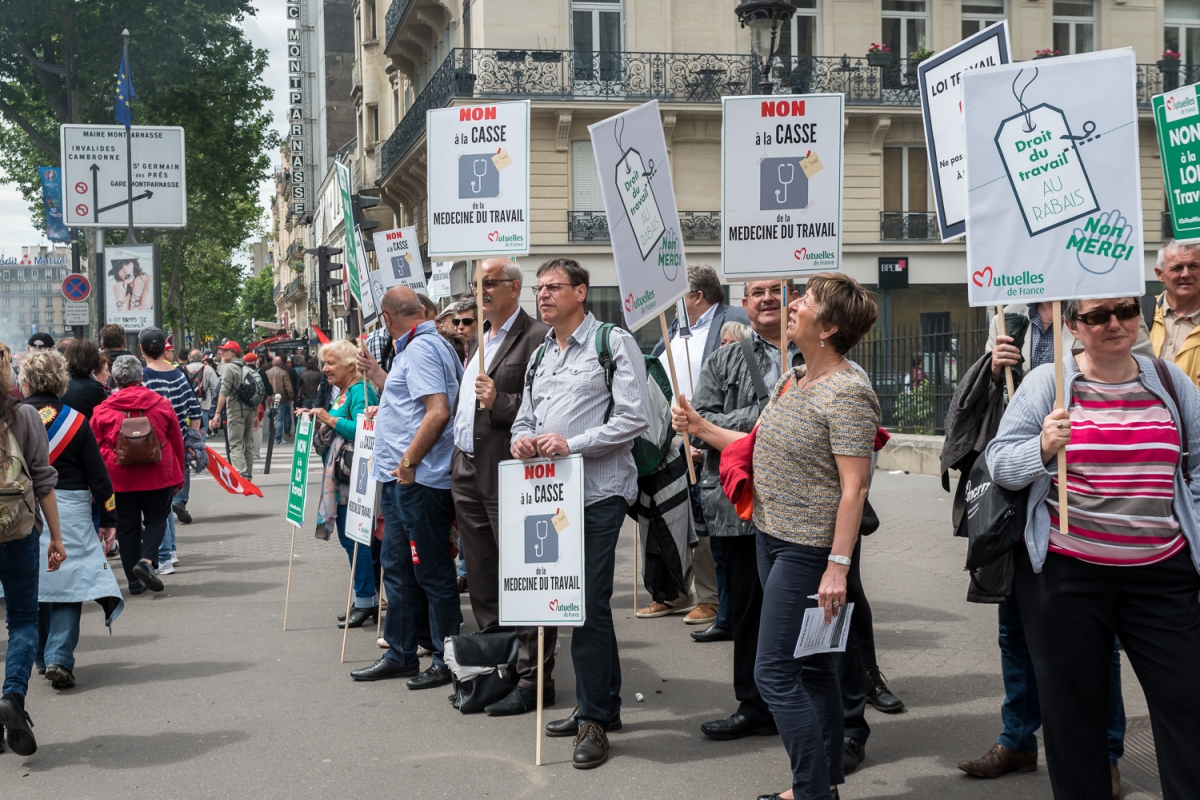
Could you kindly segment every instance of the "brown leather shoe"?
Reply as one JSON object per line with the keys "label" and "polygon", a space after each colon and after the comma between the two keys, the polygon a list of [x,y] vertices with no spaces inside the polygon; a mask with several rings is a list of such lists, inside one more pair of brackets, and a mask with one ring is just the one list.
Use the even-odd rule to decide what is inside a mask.
{"label": "brown leather shoe", "polygon": [[1112,786],[1112,800],[1120,800],[1121,796],[1121,787],[1120,772],[1117,765],[1110,765]]}
{"label": "brown leather shoe", "polygon": [[1014,752],[996,742],[980,759],[964,760],[957,765],[959,769],[973,776],[981,778],[998,778],[1012,771],[1023,772],[1032,772],[1037,770],[1037,752],[1023,753]]}
{"label": "brown leather shoe", "polygon": [[685,623],[690,625],[697,624],[711,624],[716,620],[717,612],[717,605],[709,603],[699,603],[691,612],[686,615],[684,619]]}

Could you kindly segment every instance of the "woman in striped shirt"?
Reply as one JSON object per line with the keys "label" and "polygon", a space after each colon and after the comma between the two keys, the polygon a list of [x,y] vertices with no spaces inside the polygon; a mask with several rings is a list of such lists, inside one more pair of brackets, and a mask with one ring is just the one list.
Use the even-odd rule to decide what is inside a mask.
{"label": "woman in striped shirt", "polygon": [[[1200,450],[1200,390],[1175,364],[1162,363],[1171,385],[1164,385],[1154,361],[1131,354],[1138,332],[1140,306],[1136,297],[1064,302],[1064,318],[1084,351],[1061,356],[1065,377],[1066,409],[1054,409],[1054,364],[1039,366],[1024,380],[985,455],[995,481],[1011,489],[1030,487],[1024,548],[1018,548],[1015,590],[1040,691],[1049,771],[1056,798],[1100,798],[1110,795],[1106,726],[1113,637],[1118,636],[1142,685],[1150,711],[1165,798],[1200,798],[1200,761],[1193,756],[1200,733],[1200,697],[1192,689],[1191,675],[1200,659],[1200,481],[1191,483],[1186,454]],[[1066,449],[1067,527],[1060,526],[1057,454]]]}

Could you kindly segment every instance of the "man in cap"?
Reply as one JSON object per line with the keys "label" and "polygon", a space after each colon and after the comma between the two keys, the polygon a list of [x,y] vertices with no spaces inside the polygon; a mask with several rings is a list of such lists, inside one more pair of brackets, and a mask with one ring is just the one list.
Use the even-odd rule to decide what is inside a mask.
{"label": "man in cap", "polygon": [[45,332],[39,332],[33,334],[28,340],[27,345],[30,352],[42,349],[53,349],[55,342],[52,336]]}
{"label": "man in cap", "polygon": [[216,350],[222,362],[220,369],[221,384],[215,412],[210,423],[210,430],[214,432],[219,429],[222,410],[226,413],[229,445],[229,459],[234,468],[246,479],[251,479],[254,456],[252,430],[256,422],[256,409],[238,398],[237,392],[244,378],[245,366],[240,345],[235,341],[226,339]]}

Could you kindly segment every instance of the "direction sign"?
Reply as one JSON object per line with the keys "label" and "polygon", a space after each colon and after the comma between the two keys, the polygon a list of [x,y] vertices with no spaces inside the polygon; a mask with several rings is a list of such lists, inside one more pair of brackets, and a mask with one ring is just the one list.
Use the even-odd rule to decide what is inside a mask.
{"label": "direction sign", "polygon": [[89,280],[85,275],[79,274],[71,274],[62,280],[61,290],[63,295],[68,301],[75,302],[82,302],[87,300],[90,295],[91,289],[91,285]]}
{"label": "direction sign", "polygon": [[[62,125],[60,129],[64,223],[69,227],[125,227],[128,219],[128,175],[126,133],[124,125]],[[134,126],[131,130],[131,147],[133,162],[133,222],[135,227],[186,227],[186,181],[184,132],[181,127]]]}

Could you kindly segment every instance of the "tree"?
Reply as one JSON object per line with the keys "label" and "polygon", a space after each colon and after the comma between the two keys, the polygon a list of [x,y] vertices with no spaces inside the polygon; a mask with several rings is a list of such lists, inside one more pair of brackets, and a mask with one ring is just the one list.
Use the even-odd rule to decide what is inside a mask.
{"label": "tree", "polygon": [[247,278],[244,283],[240,300],[240,321],[244,326],[244,340],[251,341],[257,338],[257,334],[251,327],[251,320],[271,320],[275,318],[277,310],[274,301],[274,277],[271,270],[264,268],[258,276]]}

